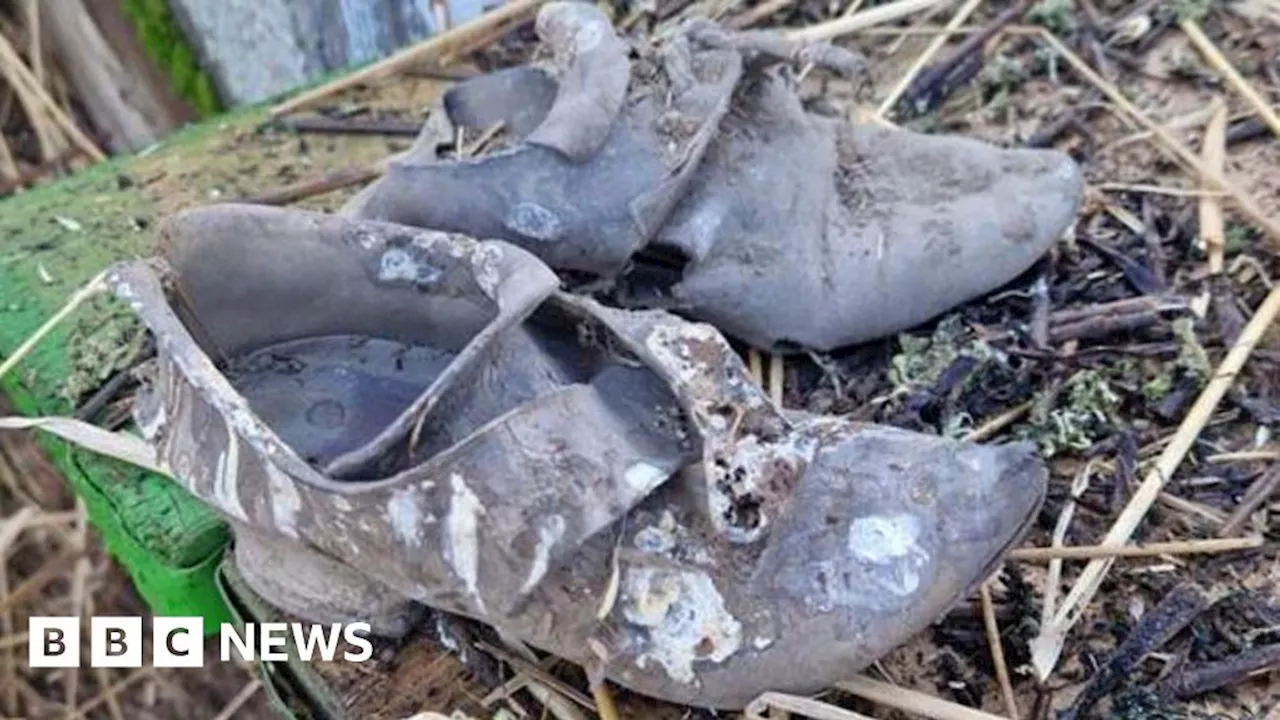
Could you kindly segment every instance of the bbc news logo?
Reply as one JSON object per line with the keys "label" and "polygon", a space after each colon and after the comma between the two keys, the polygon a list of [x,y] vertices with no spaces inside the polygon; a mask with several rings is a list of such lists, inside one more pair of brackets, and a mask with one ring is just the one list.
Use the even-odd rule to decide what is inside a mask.
{"label": "bbc news logo", "polygon": [[[284,662],[290,660],[290,640],[298,659],[307,662],[317,660],[332,661],[338,657],[351,662],[363,662],[372,658],[373,648],[369,636],[371,629],[369,623],[330,624],[282,623],[250,623],[240,627],[224,622],[219,627],[219,660],[227,663],[236,659]],[[90,667],[138,668],[143,666],[144,631],[142,617],[91,617],[89,629]],[[33,668],[72,668],[81,666],[81,618],[72,616],[30,617],[28,625],[29,666]],[[153,617],[151,632],[151,666],[159,668],[205,667],[204,619],[200,617]],[[344,639],[348,647],[338,653]]]}

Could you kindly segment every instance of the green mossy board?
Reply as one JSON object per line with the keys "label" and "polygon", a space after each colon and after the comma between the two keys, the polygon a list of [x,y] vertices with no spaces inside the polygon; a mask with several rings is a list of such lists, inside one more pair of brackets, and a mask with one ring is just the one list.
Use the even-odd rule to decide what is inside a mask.
{"label": "green mossy board", "polygon": [[[151,244],[147,231],[154,209],[142,192],[118,179],[121,162],[100,165],[72,178],[18,195],[0,203],[0,356],[7,356],[63,305],[67,298],[113,261],[147,255]],[[213,570],[229,537],[223,522],[176,484],[111,459],[85,452],[41,433],[37,439],[83,501],[108,550],[130,574],[142,596],[156,613],[167,615],[200,615],[214,623],[228,617],[213,584]],[[84,306],[51,332],[0,384],[18,412],[25,415],[68,415],[75,409],[66,389],[94,364],[95,338],[114,338],[128,332],[132,321],[104,297]]]}
{"label": "green mossy board", "polygon": [[[372,163],[408,145],[372,136],[311,137],[260,129],[266,107],[256,106],[208,120],[173,135],[146,152],[100,164],[79,174],[0,200],[0,359],[7,357],[63,306],[72,294],[115,261],[152,255],[155,224],[165,215],[185,208],[257,193],[334,169]],[[106,545],[157,615],[201,615],[210,633],[230,617],[214,579],[229,538],[226,525],[173,481],[72,447],[48,434],[36,433],[37,441],[85,504]],[[70,415],[81,393],[93,389],[129,356],[123,351],[141,331],[129,312],[107,297],[86,303],[52,331],[15,369],[0,379],[0,389],[22,416]],[[429,106],[442,84],[422,81],[362,93],[357,100],[375,108],[419,108]],[[309,209],[333,208],[343,200],[343,192],[299,204]]]}

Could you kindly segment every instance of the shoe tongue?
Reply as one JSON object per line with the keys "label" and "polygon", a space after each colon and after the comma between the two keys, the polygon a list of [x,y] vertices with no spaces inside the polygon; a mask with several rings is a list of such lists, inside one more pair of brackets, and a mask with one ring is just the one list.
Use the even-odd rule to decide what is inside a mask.
{"label": "shoe tongue", "polygon": [[477,76],[458,84],[444,93],[443,108],[453,126],[482,133],[499,124],[507,135],[522,140],[542,124],[556,99],[559,83],[544,69],[531,65],[521,65]]}

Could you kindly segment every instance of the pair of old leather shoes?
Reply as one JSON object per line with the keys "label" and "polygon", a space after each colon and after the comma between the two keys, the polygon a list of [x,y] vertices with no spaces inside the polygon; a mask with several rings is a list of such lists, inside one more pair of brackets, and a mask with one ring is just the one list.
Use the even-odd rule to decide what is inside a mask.
{"label": "pair of old leather shoes", "polygon": [[[862,668],[934,620],[984,578],[1034,517],[1045,492],[1046,471],[1027,444],[986,446],[778,408],[751,382],[721,331],[761,346],[835,347],[902,329],[1005,282],[1029,265],[1069,223],[1080,194],[1079,172],[1060,154],[1001,150],[972,141],[853,127],[804,109],[780,63],[799,57],[847,70],[851,59],[828,48],[794,47],[772,35],[731,35],[697,22],[659,45],[631,48],[589,4],[553,3],[538,18],[551,61],[482,76],[447,92],[413,150],[339,215],[235,205],[188,210],[164,222],[158,260],[116,266],[109,280],[155,335],[158,353],[135,409],[139,423],[175,479],[227,518],[234,529],[236,561],[247,582],[272,603],[312,621],[371,621],[379,633],[397,637],[413,627],[422,604],[474,618],[513,638],[583,664],[638,692],[704,707],[741,708],[763,690],[815,692]],[[583,271],[615,282],[615,298],[669,304],[679,310],[622,309],[564,291],[555,271]],[[481,132],[500,122],[508,144],[478,158],[439,159],[436,149],[460,127]]]}

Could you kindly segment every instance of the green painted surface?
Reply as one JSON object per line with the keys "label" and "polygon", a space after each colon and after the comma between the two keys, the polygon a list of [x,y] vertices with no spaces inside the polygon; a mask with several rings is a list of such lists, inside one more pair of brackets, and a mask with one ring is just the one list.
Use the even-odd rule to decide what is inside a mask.
{"label": "green painted surface", "polygon": [[[115,159],[68,178],[0,200],[0,360],[9,355],[64,304],[72,294],[113,262],[152,255],[155,224],[164,214],[224,198],[248,195],[330,169],[384,159],[389,149],[384,138],[349,136],[303,143],[290,134],[255,131],[265,116],[266,103],[213,118],[174,134],[146,154]],[[230,538],[225,524],[177,484],[127,465],[74,448],[52,436],[38,432],[37,439],[76,492],[85,499],[92,523],[156,614],[202,616],[210,633],[230,617],[216,583],[217,568]],[[126,309],[110,298],[100,297],[79,308],[38,345],[14,370],[0,380],[0,389],[22,415],[66,415],[116,369],[128,364],[141,339],[141,328]],[[438,86],[425,84],[403,101],[419,107],[429,105]],[[337,194],[301,203],[307,207],[333,207],[344,196]]]}
{"label": "green painted surface", "polygon": [[[0,201],[0,358],[9,354],[62,306],[68,297],[113,261],[149,254],[154,206],[134,185],[118,179],[122,164],[118,162],[100,165],[72,178]],[[157,614],[202,615],[215,626],[228,616],[214,584],[214,570],[229,536],[223,522],[175,483],[119,462],[76,449],[49,435],[39,434],[37,439],[86,505],[91,521],[100,532],[106,546],[131,576],[141,594]],[[44,339],[16,369],[0,380],[0,389],[10,398],[18,412],[25,415],[67,415],[73,412],[75,398],[131,359],[122,351],[140,333],[131,316],[110,298],[100,297],[82,307]]]}

